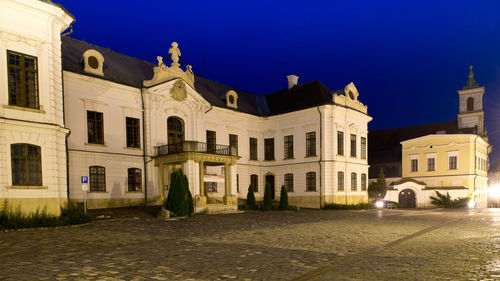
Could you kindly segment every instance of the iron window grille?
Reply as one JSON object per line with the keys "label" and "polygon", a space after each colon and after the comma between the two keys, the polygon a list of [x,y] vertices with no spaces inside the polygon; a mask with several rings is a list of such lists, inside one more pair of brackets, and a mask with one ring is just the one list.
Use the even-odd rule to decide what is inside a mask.
{"label": "iron window grille", "polygon": [[316,191],[316,173],[314,172],[307,172],[306,175],[306,191]]}
{"label": "iron window grille", "polygon": [[344,172],[340,172],[342,171],[338,172],[338,190],[344,190]]}
{"label": "iron window grille", "polygon": [[293,135],[288,135],[290,136],[284,136],[284,158],[287,159],[293,158],[294,151],[293,150]]}
{"label": "iron window grille", "polygon": [[90,165],[89,170],[90,191],[106,191],[105,167],[99,166],[91,166]]}
{"label": "iron window grille", "polygon": [[310,133],[306,133],[306,157],[312,156],[316,156],[316,133],[314,132],[308,132]]}
{"label": "iron window grille", "polygon": [[351,190],[356,191],[357,189],[357,174],[355,173],[351,173]]}
{"label": "iron window grille", "polygon": [[290,174],[284,174],[284,182],[285,188],[286,188],[288,192],[293,192],[294,188],[293,179],[293,174],[288,173]]}
{"label": "iron window grille", "polygon": [[42,185],[41,151],[41,149],[39,146],[28,144],[11,144],[11,153],[12,175],[12,184],[15,185],[38,186]]}
{"label": "iron window grille", "polygon": [[141,169],[137,168],[128,168],[128,191],[142,191],[142,173]]}

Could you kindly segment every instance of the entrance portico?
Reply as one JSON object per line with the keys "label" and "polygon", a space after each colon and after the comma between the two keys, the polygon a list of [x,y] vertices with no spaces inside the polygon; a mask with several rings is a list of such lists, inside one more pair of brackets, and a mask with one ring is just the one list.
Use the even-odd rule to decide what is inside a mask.
{"label": "entrance portico", "polygon": [[[211,209],[217,209],[221,211],[237,210],[236,181],[236,172],[235,168],[236,162],[239,158],[234,150],[230,146],[217,144],[209,146],[205,143],[193,141],[184,141],[184,142],[156,147],[156,154],[154,161],[158,174],[159,184],[162,203],[164,202],[168,192],[171,171],[182,167],[188,179],[190,190],[194,197],[195,213],[211,212]],[[223,183],[224,187],[223,192],[217,192],[217,183]],[[223,167],[219,173],[210,172],[215,167]],[[212,182],[216,184],[214,189]]]}

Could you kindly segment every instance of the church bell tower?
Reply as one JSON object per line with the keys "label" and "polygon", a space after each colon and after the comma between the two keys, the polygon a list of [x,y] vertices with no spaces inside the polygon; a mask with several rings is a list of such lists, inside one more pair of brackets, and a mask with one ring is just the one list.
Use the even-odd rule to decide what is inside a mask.
{"label": "church bell tower", "polygon": [[486,88],[479,86],[479,85],[474,78],[473,66],[470,64],[468,78],[466,83],[461,90],[457,91],[459,96],[458,128],[476,128],[476,133],[482,136],[486,136],[486,131],[484,127],[483,93],[484,94]]}

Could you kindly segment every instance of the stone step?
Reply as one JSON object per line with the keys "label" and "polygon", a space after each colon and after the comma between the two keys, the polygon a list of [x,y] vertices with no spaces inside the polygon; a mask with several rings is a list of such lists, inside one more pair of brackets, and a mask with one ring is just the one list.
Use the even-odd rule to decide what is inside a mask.
{"label": "stone step", "polygon": [[237,206],[230,206],[222,204],[207,204],[207,214],[221,214],[234,213],[238,213],[241,211],[238,211]]}

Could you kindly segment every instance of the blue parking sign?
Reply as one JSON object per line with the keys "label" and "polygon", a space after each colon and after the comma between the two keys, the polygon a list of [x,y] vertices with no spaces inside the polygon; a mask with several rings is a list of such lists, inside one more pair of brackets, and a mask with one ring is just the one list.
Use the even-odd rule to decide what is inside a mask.
{"label": "blue parking sign", "polygon": [[81,183],[83,184],[87,184],[88,182],[88,177],[86,176],[82,176],[81,179]]}

